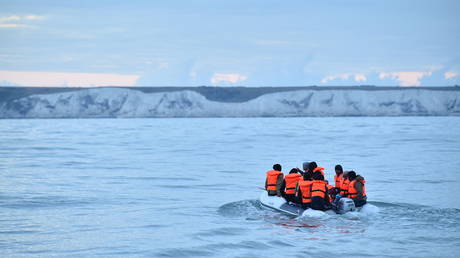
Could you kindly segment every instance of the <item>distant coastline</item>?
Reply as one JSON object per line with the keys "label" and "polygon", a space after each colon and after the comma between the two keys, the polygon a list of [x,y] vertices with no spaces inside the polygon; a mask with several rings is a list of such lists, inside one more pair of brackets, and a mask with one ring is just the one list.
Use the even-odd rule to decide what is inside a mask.
{"label": "distant coastline", "polygon": [[326,116],[460,116],[460,87],[377,87],[373,86],[329,87],[308,86],[304,87],[206,87],[108,87],[86,88],[18,87],[0,87],[0,118],[130,118],[153,117],[293,117]]}
{"label": "distant coastline", "polygon": [[153,93],[183,91],[194,91],[202,95],[211,101],[228,102],[244,102],[256,98],[265,94],[280,92],[304,90],[326,91],[329,90],[353,90],[374,91],[391,90],[389,91],[423,90],[446,91],[460,91],[460,86],[436,86],[422,87],[378,86],[367,85],[363,86],[277,86],[273,87],[267,86],[255,87],[235,86],[231,87],[209,86],[165,86],[157,87],[153,86],[131,87],[77,87],[38,87],[16,86],[0,86],[0,103],[14,99],[18,99],[32,95],[41,94],[50,94],[77,91],[91,89],[95,89],[114,88],[118,89],[122,88],[140,91],[144,93]]}

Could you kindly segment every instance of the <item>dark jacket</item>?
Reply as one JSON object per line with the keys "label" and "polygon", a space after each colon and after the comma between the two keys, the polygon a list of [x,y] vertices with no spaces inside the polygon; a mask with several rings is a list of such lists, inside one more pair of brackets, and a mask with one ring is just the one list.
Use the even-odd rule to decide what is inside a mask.
{"label": "dark jacket", "polygon": [[358,175],[357,176],[355,180],[358,181],[355,183],[355,187],[357,191],[357,197],[353,198],[353,200],[367,200],[367,196],[363,196],[363,187],[364,185],[362,181],[365,179],[362,176]]}

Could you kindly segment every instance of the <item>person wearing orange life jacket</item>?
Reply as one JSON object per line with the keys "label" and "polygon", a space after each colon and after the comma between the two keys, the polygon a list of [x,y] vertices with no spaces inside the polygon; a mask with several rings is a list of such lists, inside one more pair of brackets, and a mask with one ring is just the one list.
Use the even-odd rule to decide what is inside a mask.
{"label": "person wearing orange life jacket", "polygon": [[320,167],[318,167],[317,163],[314,161],[308,163],[308,170],[305,172],[309,171],[308,172],[312,173],[317,172],[321,172],[321,173],[324,177],[324,168]]}
{"label": "person wearing orange life jacket", "polygon": [[340,189],[342,178],[343,180],[343,169],[341,165],[336,165],[335,167],[335,171],[336,175],[334,177],[335,184],[335,188]]}
{"label": "person wearing orange life jacket", "polygon": [[312,185],[311,177],[311,173],[309,172],[305,172],[302,179],[298,181],[298,183],[295,190],[295,194],[297,201],[297,203],[301,204],[302,208],[306,209],[310,207],[311,199],[311,183]]}
{"label": "person wearing orange life jacket", "polygon": [[353,171],[351,171],[348,173],[348,177],[350,181],[348,191],[348,198],[352,199],[355,203],[355,207],[360,207],[367,203],[367,198],[366,194],[365,181],[363,177],[359,175],[355,175],[357,174]]}
{"label": "person wearing orange life jacket", "polygon": [[282,168],[280,164],[274,164],[273,166],[273,170],[267,171],[266,174],[265,189],[267,192],[269,196],[280,196],[280,197],[284,195],[284,184],[283,186],[284,178],[284,174],[281,172]]}
{"label": "person wearing orange life jacket", "polygon": [[296,203],[295,192],[296,187],[299,180],[301,180],[302,176],[298,173],[298,169],[297,168],[293,168],[289,173],[289,174],[285,176],[284,180],[285,190],[285,196],[286,201]]}
{"label": "person wearing orange life jacket", "polygon": [[313,180],[311,186],[311,201],[310,208],[317,210],[326,210],[330,208],[329,202],[330,203],[328,184],[325,180],[324,182],[324,177],[320,172],[316,172],[314,173],[313,174]]}
{"label": "person wearing orange life jacket", "polygon": [[346,172],[343,172],[342,179],[340,185],[340,189],[339,193],[340,197],[347,197],[348,191],[349,182],[348,177],[348,171],[344,171]]}
{"label": "person wearing orange life jacket", "polygon": [[336,188],[332,185],[329,184],[328,180],[323,180],[326,182],[328,190],[329,198],[330,202],[334,201],[335,199],[336,192]]}
{"label": "person wearing orange life jacket", "polygon": [[343,179],[343,169],[341,165],[336,165],[335,168],[336,175],[334,175],[334,186],[330,187],[329,192],[331,196],[331,199],[334,200],[336,195],[340,193],[340,188],[341,182]]}

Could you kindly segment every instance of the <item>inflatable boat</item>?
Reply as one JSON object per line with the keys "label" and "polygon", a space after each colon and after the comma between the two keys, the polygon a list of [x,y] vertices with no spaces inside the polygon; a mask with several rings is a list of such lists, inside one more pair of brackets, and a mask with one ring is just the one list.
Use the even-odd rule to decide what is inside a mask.
{"label": "inflatable boat", "polygon": [[[301,216],[305,210],[301,208],[298,204],[287,202],[284,198],[276,196],[268,196],[267,192],[263,191],[260,196],[259,200],[262,206],[274,210],[290,215],[297,216]],[[360,208],[355,207],[353,200],[346,198],[341,198],[337,203],[332,206],[332,210],[339,214],[344,214],[348,212],[355,211],[359,211]]]}

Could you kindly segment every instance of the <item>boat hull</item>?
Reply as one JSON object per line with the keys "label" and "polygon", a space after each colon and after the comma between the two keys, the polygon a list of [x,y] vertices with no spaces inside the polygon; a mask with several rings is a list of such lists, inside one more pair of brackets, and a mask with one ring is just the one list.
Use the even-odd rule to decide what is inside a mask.
{"label": "boat hull", "polygon": [[[267,192],[263,191],[260,195],[259,200],[262,206],[274,210],[290,215],[296,216],[300,216],[304,213],[305,209],[302,209],[299,205],[291,203],[286,202],[284,198],[276,196],[268,196]],[[332,207],[334,211],[339,214],[344,214],[351,211],[358,211],[359,209],[354,206],[354,202],[348,198],[341,198],[339,203],[335,206]]]}

